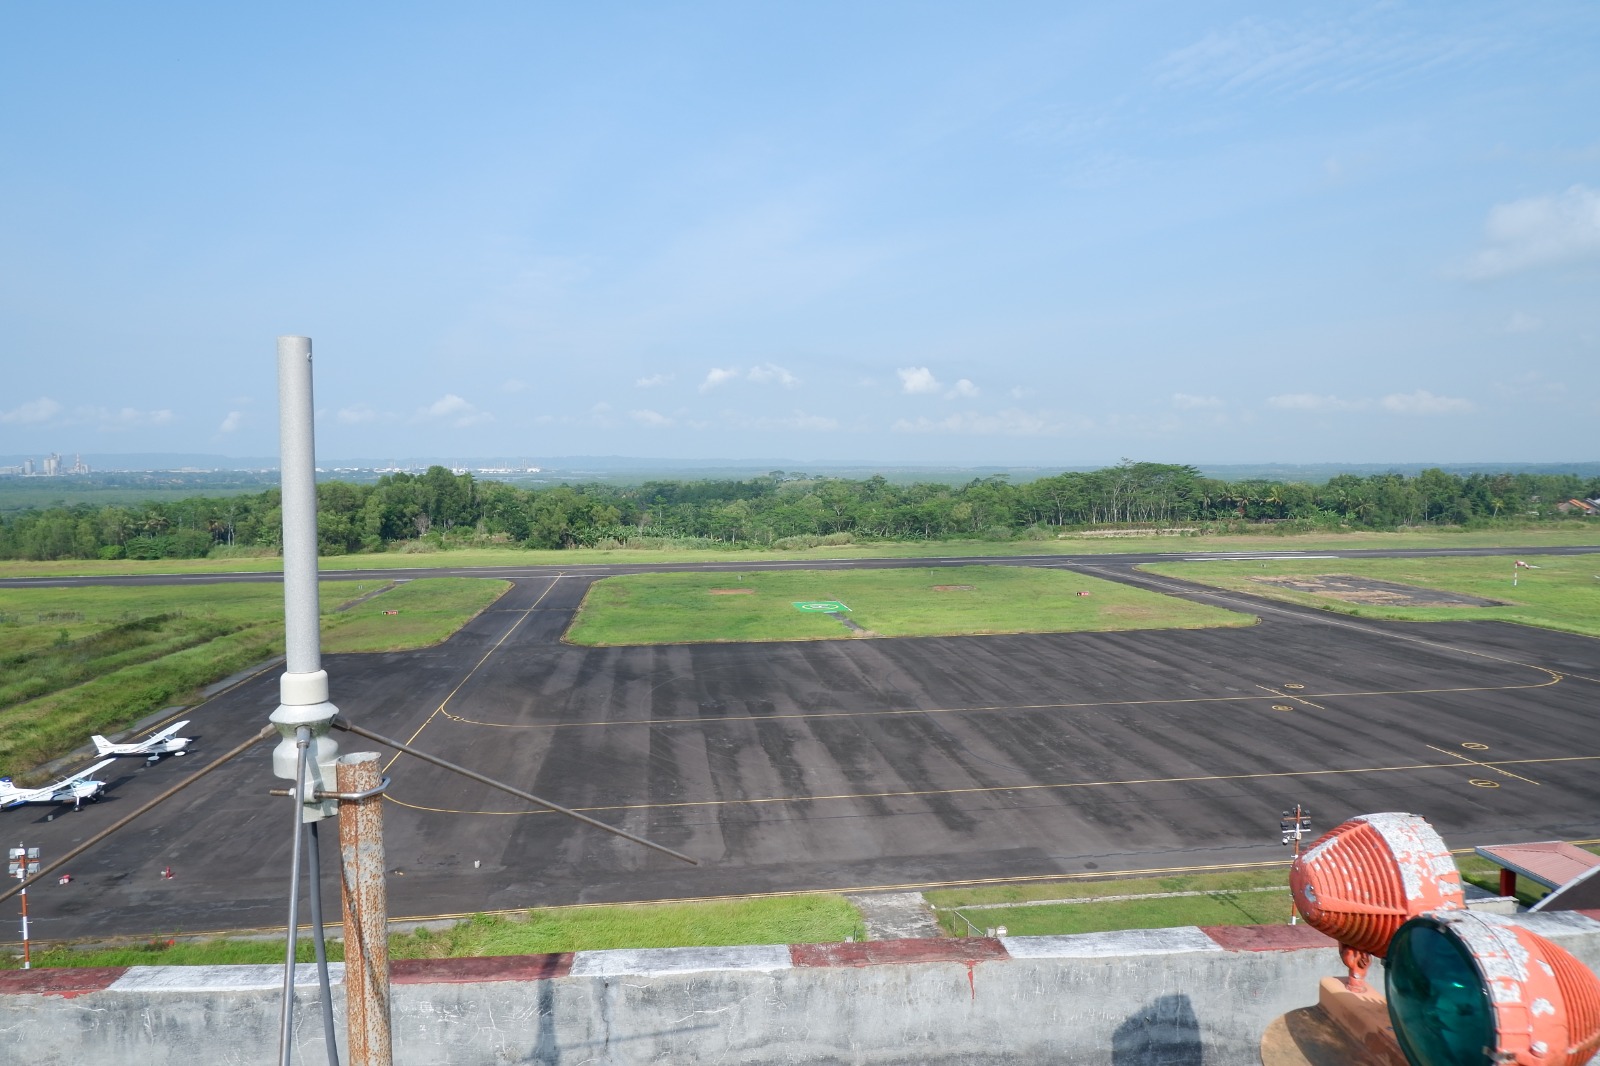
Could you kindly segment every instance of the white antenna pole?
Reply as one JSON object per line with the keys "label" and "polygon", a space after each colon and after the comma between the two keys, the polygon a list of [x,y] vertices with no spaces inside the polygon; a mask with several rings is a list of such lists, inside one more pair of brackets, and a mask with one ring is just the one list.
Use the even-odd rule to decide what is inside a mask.
{"label": "white antenna pole", "polygon": [[335,791],[338,746],[327,733],[338,709],[329,702],[328,678],[321,666],[317,556],[318,552],[311,339],[303,336],[280,336],[277,342],[279,387],[286,669],[280,680],[280,705],[269,718],[283,738],[273,753],[274,775],[294,781],[299,763],[295,731],[302,726],[311,729],[311,745],[305,761],[308,781],[303,782],[303,821],[316,821],[336,814],[337,802],[311,800],[313,790]]}

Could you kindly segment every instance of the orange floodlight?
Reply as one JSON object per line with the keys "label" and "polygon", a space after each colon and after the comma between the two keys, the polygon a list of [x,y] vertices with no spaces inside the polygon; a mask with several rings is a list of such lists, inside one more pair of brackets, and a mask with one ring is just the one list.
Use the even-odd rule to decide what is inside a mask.
{"label": "orange floodlight", "polygon": [[1389,943],[1385,974],[1389,1015],[1397,1041],[1412,1066],[1460,1066],[1464,1064],[1514,1064],[1518,1066],[1582,1066],[1600,1049],[1600,979],[1563,948],[1499,915],[1457,910],[1423,915],[1406,922]]}
{"label": "orange floodlight", "polygon": [[1309,924],[1339,942],[1342,962],[1350,969],[1349,991],[1366,993],[1365,975],[1372,956],[1385,957],[1390,940],[1407,920],[1428,911],[1460,909],[1463,905],[1463,892],[1455,863],[1440,837],[1424,819],[1408,813],[1377,813],[1354,818],[1325,833],[1291,865],[1290,885],[1296,907]]}

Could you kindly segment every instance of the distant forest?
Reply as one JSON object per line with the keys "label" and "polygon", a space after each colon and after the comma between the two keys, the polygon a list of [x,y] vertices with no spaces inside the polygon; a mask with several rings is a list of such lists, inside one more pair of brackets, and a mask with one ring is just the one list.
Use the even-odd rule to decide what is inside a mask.
{"label": "distant forest", "polygon": [[[421,474],[395,473],[365,485],[334,481],[318,484],[319,534],[324,554],[502,545],[540,549],[696,546],[793,548],[858,541],[897,541],[1046,539],[1076,530],[1192,527],[1215,531],[1273,528],[1289,531],[1343,528],[1377,530],[1429,525],[1472,526],[1506,521],[1581,520],[1560,508],[1567,500],[1600,497],[1600,478],[1529,473],[1455,475],[1435,468],[1416,474],[1339,475],[1320,485],[1259,480],[1228,482],[1204,477],[1192,466],[1128,461],[1110,468],[1048,476],[1015,486],[1002,474],[957,485],[790,475],[780,470],[743,480],[658,481],[635,485],[590,485],[526,488],[434,467]],[[275,553],[280,546],[280,494],[274,489],[253,494],[157,501],[128,506],[83,504],[30,509],[0,518],[0,559],[176,558]]]}

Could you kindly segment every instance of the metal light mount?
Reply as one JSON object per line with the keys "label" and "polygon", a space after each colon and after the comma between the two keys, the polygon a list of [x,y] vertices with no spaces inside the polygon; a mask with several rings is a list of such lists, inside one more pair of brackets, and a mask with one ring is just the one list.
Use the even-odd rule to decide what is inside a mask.
{"label": "metal light mount", "polygon": [[1280,817],[1280,844],[1287,846],[1292,840],[1298,842],[1302,837],[1310,832],[1312,827],[1310,811],[1297,805],[1295,809],[1283,811]]}
{"label": "metal light mount", "polygon": [[283,738],[273,752],[274,775],[294,782],[299,764],[298,730],[303,726],[311,732],[305,762],[307,779],[301,783],[304,822],[318,821],[337,814],[337,801],[310,798],[318,791],[335,792],[338,745],[328,734],[338,710],[329,700],[328,678],[320,659],[320,613],[317,568],[318,549],[311,349],[310,337],[281,335],[277,342],[279,388],[286,666],[280,682],[280,705],[269,718]]}
{"label": "metal light mount", "polygon": [[40,866],[40,848],[17,847],[8,850],[8,875],[21,880],[39,872]]}

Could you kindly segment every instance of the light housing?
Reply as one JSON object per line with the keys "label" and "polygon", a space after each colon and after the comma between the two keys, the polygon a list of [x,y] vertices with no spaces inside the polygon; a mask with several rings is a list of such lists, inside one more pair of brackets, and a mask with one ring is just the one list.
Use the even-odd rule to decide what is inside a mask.
{"label": "light housing", "polygon": [[1426,820],[1414,814],[1393,812],[1364,815],[1344,822],[1319,838],[1291,865],[1290,885],[1296,907],[1307,923],[1340,943],[1341,957],[1350,971],[1350,991],[1366,992],[1365,975],[1371,956],[1384,957],[1391,939],[1406,921],[1427,911],[1462,909],[1464,899],[1458,870],[1442,839]]}
{"label": "light housing", "polygon": [[1564,949],[1504,916],[1457,910],[1422,915],[1405,922],[1388,945],[1385,978],[1389,1015],[1399,1047],[1413,1066],[1470,1066],[1474,1064],[1517,1064],[1521,1066],[1582,1066],[1600,1049],[1600,978]]}

